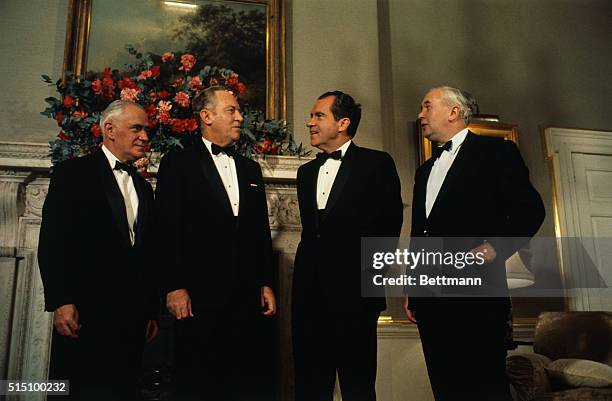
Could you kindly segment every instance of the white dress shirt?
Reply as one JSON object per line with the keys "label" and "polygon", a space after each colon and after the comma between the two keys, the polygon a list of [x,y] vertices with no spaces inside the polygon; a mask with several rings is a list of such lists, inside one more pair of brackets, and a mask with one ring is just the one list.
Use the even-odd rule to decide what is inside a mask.
{"label": "white dress shirt", "polygon": [[451,138],[452,146],[449,151],[443,151],[441,155],[435,160],[427,182],[426,193],[426,217],[428,217],[432,209],[446,176],[454,161],[462,144],[467,136],[468,131],[467,127],[457,133]]}
{"label": "white dress shirt", "polygon": [[[332,188],[337,174],[341,164],[341,160],[337,160],[329,158],[320,166],[317,181],[316,194],[317,192],[317,205],[318,209],[325,209],[326,207],[330,192]],[[344,157],[348,148],[353,141],[349,140],[339,148],[342,157]]]}
{"label": "white dress shirt", "polygon": [[[115,169],[116,162],[120,160],[104,145],[102,145],[102,149],[108,161],[125,202],[130,202],[132,216],[128,216],[128,223],[131,219],[134,223],[134,226],[129,227],[130,232],[129,233],[132,244],[134,244],[135,236],[134,227],[137,221],[139,201],[137,193],[131,176],[126,171],[118,169]],[[129,207],[126,207],[126,213],[130,213]]]}
{"label": "white dress shirt", "polygon": [[233,211],[233,216],[238,216],[239,208],[239,192],[238,181],[235,162],[233,158],[222,152],[216,155],[212,154],[212,142],[202,137],[203,142],[210,153],[222,181]]}

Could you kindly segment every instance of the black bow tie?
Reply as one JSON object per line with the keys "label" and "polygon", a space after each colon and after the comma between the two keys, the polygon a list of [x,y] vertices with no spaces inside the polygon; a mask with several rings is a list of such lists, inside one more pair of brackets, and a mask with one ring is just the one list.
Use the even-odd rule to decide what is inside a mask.
{"label": "black bow tie", "polygon": [[222,147],[216,144],[212,143],[211,148],[213,155],[217,155],[220,153],[224,153],[228,156],[234,156],[236,155],[236,151],[234,146],[230,146]]}
{"label": "black bow tie", "polygon": [[121,162],[117,160],[115,164],[114,170],[122,170],[126,171],[129,175],[133,175],[136,174],[137,170],[132,164],[124,163]]}
{"label": "black bow tie", "polygon": [[322,163],[323,163],[328,159],[341,160],[342,158],[342,154],[341,150],[337,150],[331,153],[321,152],[316,155],[317,159],[318,160]]}
{"label": "black bow tie", "polygon": [[452,149],[452,141],[447,141],[444,145],[440,146],[433,146],[432,149],[432,157],[435,159],[439,158],[443,152],[444,151],[451,151]]}

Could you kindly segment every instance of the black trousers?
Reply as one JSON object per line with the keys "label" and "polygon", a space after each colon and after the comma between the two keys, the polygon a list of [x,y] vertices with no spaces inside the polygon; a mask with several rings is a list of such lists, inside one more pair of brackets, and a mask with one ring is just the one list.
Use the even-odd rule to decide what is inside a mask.
{"label": "black trousers", "polygon": [[416,316],[429,377],[436,401],[512,401],[506,373],[506,343],[508,308],[508,301],[504,298],[457,298],[451,299],[437,298],[427,302],[420,301]]}
{"label": "black trousers", "polygon": [[48,400],[75,401],[111,400],[130,401],[137,399],[137,384],[141,369],[146,324],[144,319],[117,319],[117,315],[112,319],[107,315],[91,314],[82,309],[79,316],[82,327],[78,332],[78,339],[62,336],[54,330],[52,341],[49,380],[69,380],[70,396],[49,396]]}
{"label": "black trousers", "polygon": [[273,349],[274,339],[272,338],[273,320],[262,317],[258,308],[246,310],[238,304],[227,309],[209,310],[194,310],[195,317],[175,322],[175,339],[173,371],[173,388],[174,400],[187,401],[270,401],[275,399],[275,355]]}
{"label": "black trousers", "polygon": [[293,343],[295,370],[295,401],[331,401],[337,372],[339,380],[343,401],[376,401],[375,387],[377,362],[377,323],[379,311],[371,311],[356,313],[327,313],[325,309],[300,310],[293,308]]}

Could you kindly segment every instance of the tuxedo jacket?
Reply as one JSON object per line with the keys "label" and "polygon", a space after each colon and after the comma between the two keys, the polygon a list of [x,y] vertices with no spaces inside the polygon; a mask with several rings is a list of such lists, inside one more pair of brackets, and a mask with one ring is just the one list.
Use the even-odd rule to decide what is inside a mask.
{"label": "tuxedo jacket", "polygon": [[211,155],[202,141],[198,140],[194,145],[181,151],[170,153],[163,158],[159,168],[156,192],[156,205],[160,226],[160,242],[159,247],[162,270],[163,289],[166,293],[181,288],[189,290],[193,308],[223,308],[240,298],[240,304],[258,308],[261,286],[272,286],[272,249],[265,190],[261,169],[258,163],[240,155],[234,156],[239,188],[239,212],[237,218],[233,214],[229,199]]}
{"label": "tuxedo jacket", "polygon": [[316,200],[317,180],[321,163],[316,159],[301,166],[297,174],[297,188],[302,228],[301,239],[295,258],[293,285],[293,296],[294,310],[312,305],[315,300],[343,315],[352,310],[367,310],[380,311],[386,307],[384,297],[374,298],[362,298],[361,293],[362,276],[361,271],[361,237],[396,237],[400,234],[403,212],[399,180],[393,160],[388,153],[360,147],[351,142],[344,156],[331,190],[324,212],[318,212]]}
{"label": "tuxedo jacket", "polygon": [[48,193],[43,208],[38,253],[38,259],[45,296],[45,309],[50,312],[65,304],[75,304],[82,320],[104,316],[111,307],[121,308],[121,313],[112,319],[124,317],[134,321],[147,317],[154,317],[159,305],[159,292],[157,288],[157,269],[152,255],[155,226],[153,219],[153,192],[150,184],[139,175],[132,178],[139,202],[134,246],[130,240],[124,200],[112,170],[102,149],[90,155],[65,161],[53,169]]}
{"label": "tuxedo jacket", "polygon": [[[540,227],[545,214],[541,197],[529,181],[529,173],[516,145],[512,142],[497,138],[482,136],[469,132],[443,182],[430,214],[426,217],[425,204],[427,183],[435,158],[430,158],[416,170],[413,198],[411,238],[430,237],[442,238],[456,251],[467,251],[487,241],[495,248],[497,255],[493,263],[477,271],[486,287],[496,288],[495,293],[507,295],[507,285],[505,271],[505,260],[528,242]],[[411,308],[416,309],[426,298],[410,300]]]}

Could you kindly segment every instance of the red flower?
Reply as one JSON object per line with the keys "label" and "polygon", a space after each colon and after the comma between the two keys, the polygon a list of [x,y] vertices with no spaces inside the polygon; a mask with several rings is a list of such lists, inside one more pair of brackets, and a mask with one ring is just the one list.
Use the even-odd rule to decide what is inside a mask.
{"label": "red flower", "polygon": [[150,77],[152,77],[152,72],[149,70],[143,70],[139,75],[137,78],[137,80],[145,80]]}
{"label": "red flower", "polygon": [[62,111],[58,111],[56,114],[56,118],[58,125],[59,126],[61,127],[63,119],[63,115]]}
{"label": "red flower", "polygon": [[237,83],[236,88],[239,94],[242,95],[246,89],[246,87],[242,82],[238,82],[240,83]]}
{"label": "red flower", "polygon": [[192,77],[189,83],[189,87],[194,90],[197,91],[201,90],[203,87],[201,80],[199,76],[194,76],[196,77]]}
{"label": "red flower", "polygon": [[73,117],[77,119],[83,119],[87,117],[88,115],[88,113],[84,111],[74,111],[72,114]]}
{"label": "red flower", "polygon": [[179,91],[176,95],[174,99],[179,105],[186,108],[189,107],[190,102],[189,100],[190,98],[188,94],[182,91]]}
{"label": "red flower", "polygon": [[210,86],[218,85],[219,81],[214,77],[211,77],[209,83],[210,81]]}
{"label": "red flower", "polygon": [[278,155],[279,151],[279,149],[278,145],[273,145],[275,146],[272,146],[269,152],[270,155]]}
{"label": "red flower", "polygon": [[90,130],[92,134],[96,137],[100,137],[101,135],[101,130],[99,124],[95,123],[91,126]]}
{"label": "red flower", "polygon": [[157,95],[160,99],[164,99],[169,97],[172,95],[166,90],[162,90],[158,92]]}
{"label": "red flower", "polygon": [[167,124],[171,122],[170,114],[167,112],[160,111],[157,115],[156,117],[159,122],[163,124]]}
{"label": "red flower", "polygon": [[153,116],[156,112],[156,108],[155,104],[149,104],[144,107],[145,111],[149,117]]}
{"label": "red flower", "polygon": [[114,98],[115,85],[110,68],[106,67],[103,71],[102,86],[102,97],[106,100],[110,101]]}
{"label": "red flower", "polygon": [[186,119],[185,122],[185,129],[190,132],[196,131],[198,128],[198,124],[196,120],[194,119]]}
{"label": "red flower", "polygon": [[118,85],[119,89],[129,88],[130,89],[135,89],[137,88],[137,84],[134,82],[128,77],[125,77],[118,81]]}
{"label": "red flower", "polygon": [[152,74],[152,77],[157,78],[160,74],[160,66],[156,65],[154,65],[150,70]]}
{"label": "red flower", "polygon": [[253,144],[253,149],[256,153],[260,153],[260,154],[264,152],[264,150],[262,146],[257,144],[255,144],[254,146]]}
{"label": "red flower", "polygon": [[154,128],[156,124],[156,122],[154,118],[150,118],[149,117],[148,122],[150,128]]}
{"label": "red flower", "polygon": [[177,79],[176,79],[173,85],[174,86],[176,87],[181,86],[185,83],[185,80],[181,78]]}
{"label": "red flower", "polygon": [[69,96],[65,96],[63,100],[63,104],[65,108],[70,108],[74,105],[75,101],[73,97],[68,95]]}
{"label": "red flower", "polygon": [[61,140],[68,141],[69,139],[69,137],[63,132],[65,131],[60,131],[60,134],[59,132],[58,136]]}
{"label": "red flower", "polygon": [[185,131],[185,125],[184,120],[180,119],[171,119],[170,123],[171,127],[171,130],[174,132],[181,133]]}
{"label": "red flower", "polygon": [[175,57],[174,53],[168,52],[164,52],[161,58],[163,63],[164,62],[170,61],[175,59]]}
{"label": "red flower", "polygon": [[184,70],[186,72],[190,71],[196,63],[196,59],[193,55],[189,54],[183,54],[181,57],[181,62],[182,66],[178,69],[180,70]]}
{"label": "red flower", "polygon": [[94,94],[99,96],[102,94],[103,88],[102,82],[101,80],[97,78],[92,83],[92,89],[94,93]]}

